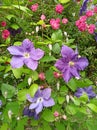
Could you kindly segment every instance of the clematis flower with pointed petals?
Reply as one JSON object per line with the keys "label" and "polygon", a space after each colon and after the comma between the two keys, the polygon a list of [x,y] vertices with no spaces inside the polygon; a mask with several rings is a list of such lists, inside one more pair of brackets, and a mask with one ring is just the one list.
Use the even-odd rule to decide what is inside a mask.
{"label": "clematis flower with pointed petals", "polygon": [[73,77],[81,78],[80,77],[79,71],[84,70],[88,65],[89,64],[87,59],[78,55],[78,51],[76,49],[75,51],[69,47],[64,45],[63,44],[61,51],[62,58],[60,58],[60,59],[56,61],[55,66],[57,69],[61,71],[63,78],[66,83],[68,83],[69,80]]}
{"label": "clematis flower with pointed petals", "polygon": [[30,104],[29,109],[32,110],[34,109],[36,113],[37,114],[38,114],[42,111],[43,107],[50,107],[54,105],[55,104],[54,100],[50,97],[51,95],[51,89],[49,88],[47,88],[43,90],[38,89],[38,91],[36,92],[34,97],[32,99],[31,97],[28,93],[27,96],[27,100],[32,103]]}
{"label": "clematis flower with pointed petals", "polygon": [[97,95],[93,92],[92,87],[93,86],[89,86],[89,87],[82,88],[78,88],[77,91],[77,93],[76,91],[74,95],[77,97],[78,97],[82,96],[85,92],[87,94],[88,98],[93,98]]}
{"label": "clematis flower with pointed petals", "polygon": [[24,41],[23,39],[22,45],[18,46],[11,46],[6,49],[10,52],[10,54],[14,55],[13,56],[11,62],[12,69],[13,68],[19,68],[23,66],[24,64],[29,68],[33,70],[36,70],[38,66],[38,60],[42,58],[44,54],[44,50],[43,52],[42,50],[38,48],[39,49],[35,49],[33,44],[29,39],[25,39]]}

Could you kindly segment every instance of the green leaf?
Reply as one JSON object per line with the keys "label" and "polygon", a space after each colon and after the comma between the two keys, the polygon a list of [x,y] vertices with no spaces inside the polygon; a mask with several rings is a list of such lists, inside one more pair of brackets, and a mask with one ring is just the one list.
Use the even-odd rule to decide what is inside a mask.
{"label": "green leaf", "polygon": [[45,109],[42,115],[43,119],[47,121],[48,122],[53,122],[55,120],[55,116],[54,118],[52,111],[48,109]]}
{"label": "green leaf", "polygon": [[28,92],[32,97],[33,97],[38,89],[38,85],[36,84],[32,84],[29,89]]}
{"label": "green leaf", "polygon": [[33,81],[37,80],[38,79],[38,75],[37,71],[32,71],[31,77]]}
{"label": "green leaf", "polygon": [[63,104],[65,100],[65,97],[58,97],[58,102],[59,104]]}
{"label": "green leaf", "polygon": [[40,20],[36,23],[39,25],[43,25],[44,23],[44,21],[42,20]]}
{"label": "green leaf", "polygon": [[1,86],[1,90],[2,94],[5,98],[10,98],[14,96],[16,91],[15,87],[11,85],[3,83]]}
{"label": "green leaf", "polygon": [[19,104],[16,102],[9,102],[6,106],[7,113],[10,109],[11,110],[13,114],[17,115],[19,111]]}
{"label": "green leaf", "polygon": [[17,97],[18,95],[18,100],[21,101],[25,101],[26,100],[26,96],[28,93],[28,89],[22,89],[24,90],[19,90],[18,93]]}
{"label": "green leaf", "polygon": [[65,128],[64,124],[60,122],[56,122],[55,125],[56,129],[59,130],[65,130]]}
{"label": "green leaf", "polygon": [[71,0],[59,0],[60,3],[66,3],[70,1]]}
{"label": "green leaf", "polygon": [[5,66],[0,66],[0,71],[1,71],[5,70]]}
{"label": "green leaf", "polygon": [[75,79],[72,78],[68,83],[69,84],[67,84],[69,88],[73,91],[74,91],[78,88],[77,87]]}
{"label": "green leaf", "polygon": [[8,15],[5,17],[9,20],[11,20],[11,18],[16,18],[16,16],[14,15],[10,15],[12,14]]}
{"label": "green leaf", "polygon": [[56,42],[61,41],[62,41],[63,37],[62,31],[61,30],[57,30],[57,31],[53,33],[51,37],[52,41]]}
{"label": "green leaf", "polygon": [[93,111],[97,113],[97,106],[94,104],[90,103],[86,105]]}
{"label": "green leaf", "polygon": [[15,44],[13,45],[18,46],[22,44],[20,43],[22,42],[18,41],[13,43]]}
{"label": "green leaf", "polygon": [[53,70],[49,69],[48,71],[47,69],[45,76],[46,74],[46,80],[50,83],[54,81]]}
{"label": "green leaf", "polygon": [[19,27],[17,24],[12,24],[11,27],[16,30],[20,28]]}
{"label": "green leaf", "polygon": [[0,130],[8,130],[8,125],[9,124],[5,123],[0,127]]}
{"label": "green leaf", "polygon": [[23,68],[15,68],[17,69],[12,69],[12,71],[15,77],[15,78],[19,79],[17,78],[21,78]]}
{"label": "green leaf", "polygon": [[43,57],[40,61],[41,62],[47,62],[56,61],[56,58],[53,56],[47,56],[47,55]]}
{"label": "green leaf", "polygon": [[61,49],[59,44],[57,42],[54,46],[53,44],[52,50],[55,54],[59,54]]}
{"label": "green leaf", "polygon": [[67,113],[71,115],[75,115],[78,111],[78,109],[75,105],[71,104],[73,105],[68,105],[66,108]]}
{"label": "green leaf", "polygon": [[96,130],[97,128],[97,122],[94,118],[93,120],[87,120],[86,123],[88,130]]}
{"label": "green leaf", "polygon": [[84,104],[88,102],[88,95],[85,93],[83,93],[82,96],[79,97],[79,99],[83,104],[84,102]]}

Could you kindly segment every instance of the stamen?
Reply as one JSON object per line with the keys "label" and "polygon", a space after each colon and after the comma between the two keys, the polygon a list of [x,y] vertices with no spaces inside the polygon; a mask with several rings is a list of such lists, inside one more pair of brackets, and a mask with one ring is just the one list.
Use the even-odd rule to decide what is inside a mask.
{"label": "stamen", "polygon": [[69,64],[70,66],[74,66],[76,64],[74,62],[70,61]]}

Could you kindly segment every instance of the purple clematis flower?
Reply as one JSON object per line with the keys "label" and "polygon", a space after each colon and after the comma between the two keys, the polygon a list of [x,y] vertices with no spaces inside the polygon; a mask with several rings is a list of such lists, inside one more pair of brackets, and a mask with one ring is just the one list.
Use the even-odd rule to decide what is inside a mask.
{"label": "purple clematis flower", "polygon": [[45,52],[40,49],[35,49],[32,43],[29,39],[25,39],[22,43],[22,45],[18,46],[11,46],[7,48],[11,55],[12,54],[13,56],[11,62],[12,69],[13,68],[19,68],[23,66],[24,64],[29,68],[33,70],[36,70],[38,66],[38,60],[42,58],[44,54],[44,53]]}
{"label": "purple clematis flower", "polygon": [[83,95],[83,93],[86,93],[88,96],[88,98],[93,98],[97,95],[93,92],[92,87],[93,86],[89,86],[89,87],[82,88],[78,88],[77,92],[74,94],[76,97],[79,97]]}
{"label": "purple clematis flower", "polygon": [[87,59],[82,57],[78,55],[78,51],[76,51],[78,50],[74,51],[70,48],[67,46],[63,45],[61,51],[62,59],[61,57],[58,61],[57,60],[55,64],[56,68],[62,72],[63,78],[65,81],[66,82],[67,82],[73,77],[80,78],[79,71],[86,69],[84,68],[88,66],[88,61]]}
{"label": "purple clematis flower", "polygon": [[29,107],[30,110],[33,110],[34,109],[36,113],[37,114],[38,114],[42,111],[43,107],[50,107],[54,105],[55,103],[53,99],[51,97],[50,99],[51,93],[51,89],[49,88],[47,88],[43,90],[38,89],[38,90],[33,98],[32,99],[28,93],[27,96],[27,100],[32,103],[31,104]]}
{"label": "purple clematis flower", "polygon": [[80,15],[82,15],[82,13],[86,11],[87,7],[87,4],[89,0],[84,0],[80,10]]}
{"label": "purple clematis flower", "polygon": [[34,110],[31,110],[27,107],[25,107],[23,111],[23,115],[30,117],[34,117],[34,119],[38,120],[39,118],[39,117],[35,112]]}

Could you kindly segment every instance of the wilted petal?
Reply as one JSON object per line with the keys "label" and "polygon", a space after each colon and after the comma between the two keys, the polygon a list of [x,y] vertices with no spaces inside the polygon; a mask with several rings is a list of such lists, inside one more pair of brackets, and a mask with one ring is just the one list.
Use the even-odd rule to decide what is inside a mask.
{"label": "wilted petal", "polygon": [[49,99],[51,95],[51,89],[49,88],[47,88],[43,90],[42,93],[42,97],[45,99]]}
{"label": "wilted petal", "polygon": [[74,54],[74,52],[70,47],[63,45],[61,51],[61,53],[62,57],[71,58]]}
{"label": "wilted petal", "polygon": [[35,109],[36,114],[38,114],[42,111],[43,107],[42,103],[39,103],[38,107]]}
{"label": "wilted petal", "polygon": [[11,62],[10,63],[13,69],[14,68],[19,68],[23,66],[24,65],[23,61],[25,59],[23,57],[13,56]]}
{"label": "wilted petal", "polygon": [[29,107],[29,109],[34,109],[38,107],[39,104],[36,100],[36,102],[31,104]]}
{"label": "wilted petal", "polygon": [[36,70],[38,66],[38,62],[34,60],[33,61],[30,57],[29,59],[25,59],[24,63],[28,66],[27,67],[33,70]]}
{"label": "wilted petal", "polygon": [[24,50],[25,51],[30,52],[32,48],[34,48],[33,44],[29,39],[25,39],[24,41],[23,39],[22,46]]}
{"label": "wilted petal", "polygon": [[51,98],[48,100],[44,100],[43,102],[43,106],[48,107],[55,105],[55,103],[53,99]]}
{"label": "wilted petal", "polygon": [[31,53],[31,58],[34,60],[38,60],[42,58],[44,54],[44,53],[45,52],[40,49],[33,49]]}
{"label": "wilted petal", "polygon": [[19,46],[11,46],[6,49],[10,52],[10,54],[18,56],[23,56],[23,49]]}
{"label": "wilted petal", "polygon": [[76,61],[78,62],[75,62],[75,65],[78,70],[83,70],[87,67],[89,63],[87,59],[88,58],[82,58],[84,57],[80,58]]}

